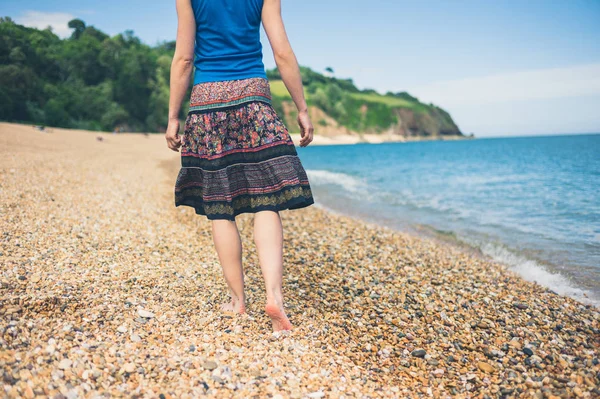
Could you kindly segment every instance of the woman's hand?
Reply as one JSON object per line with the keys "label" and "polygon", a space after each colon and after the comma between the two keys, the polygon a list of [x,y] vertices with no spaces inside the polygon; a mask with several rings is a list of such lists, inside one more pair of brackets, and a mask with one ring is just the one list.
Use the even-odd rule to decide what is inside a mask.
{"label": "woman's hand", "polygon": [[312,142],[314,129],[307,111],[299,112],[297,120],[301,131],[301,135],[300,146],[305,147]]}
{"label": "woman's hand", "polygon": [[165,137],[167,142],[167,146],[173,151],[178,152],[180,147],[182,143],[181,139],[179,135],[179,131],[180,125],[178,120],[169,120],[167,129],[166,130]]}

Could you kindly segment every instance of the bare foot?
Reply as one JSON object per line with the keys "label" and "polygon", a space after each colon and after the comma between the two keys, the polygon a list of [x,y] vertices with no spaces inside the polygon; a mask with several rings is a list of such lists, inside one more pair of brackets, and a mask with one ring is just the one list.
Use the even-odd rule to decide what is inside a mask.
{"label": "bare foot", "polygon": [[231,302],[225,303],[220,306],[222,312],[229,313],[243,314],[246,312],[245,305],[244,303],[232,301]]}
{"label": "bare foot", "polygon": [[265,310],[267,314],[271,319],[274,332],[286,330],[291,330],[292,326],[284,311],[279,306],[275,305],[266,305]]}

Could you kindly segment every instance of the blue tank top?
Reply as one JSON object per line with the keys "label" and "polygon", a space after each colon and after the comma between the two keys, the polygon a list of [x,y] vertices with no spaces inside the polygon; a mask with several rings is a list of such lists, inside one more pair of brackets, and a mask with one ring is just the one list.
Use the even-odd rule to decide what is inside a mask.
{"label": "blue tank top", "polygon": [[260,29],[263,0],[192,0],[196,23],[194,84],[217,81],[234,80],[256,77],[267,78],[262,58],[262,46],[260,40]]}

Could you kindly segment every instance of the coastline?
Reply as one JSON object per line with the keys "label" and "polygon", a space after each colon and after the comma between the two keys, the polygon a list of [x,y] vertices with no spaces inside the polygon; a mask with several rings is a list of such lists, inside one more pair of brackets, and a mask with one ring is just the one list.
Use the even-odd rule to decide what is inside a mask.
{"label": "coastline", "polygon": [[499,396],[592,397],[600,394],[597,384],[600,320],[598,310],[523,279],[507,268],[440,243],[313,207],[281,213],[285,234],[285,292],[289,315],[296,328],[291,334],[268,335],[268,321],[261,311],[264,300],[261,275],[252,240],[252,215],[241,215],[237,221],[243,241],[249,312],[247,317],[224,316],[215,309],[226,297],[218,261],[212,247],[209,222],[195,215],[192,209],[173,207],[172,188],[178,167],[178,155],[165,148],[163,136],[96,133],[90,136],[59,128],[47,135],[28,126],[0,123],[3,229],[0,311],[4,337],[0,351],[7,397],[75,391],[82,397],[96,394],[180,397],[185,395],[232,396],[333,397],[367,395],[371,397],[474,396],[486,394]]}
{"label": "coastline", "polygon": [[[343,134],[328,136],[318,134],[314,134],[314,138],[311,145],[346,145],[364,143],[376,144],[385,143],[403,143],[427,141],[444,141],[467,140],[475,139],[475,137],[453,135],[429,137],[420,137],[416,136],[412,137],[407,137],[390,134],[363,134],[359,135]],[[299,133],[291,133],[290,135],[295,144],[298,145],[301,137]]]}

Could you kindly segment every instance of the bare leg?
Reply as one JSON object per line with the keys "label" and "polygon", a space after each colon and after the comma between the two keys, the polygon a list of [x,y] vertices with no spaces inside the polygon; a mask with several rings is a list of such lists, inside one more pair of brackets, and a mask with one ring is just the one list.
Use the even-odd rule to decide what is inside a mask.
{"label": "bare leg", "polygon": [[289,330],[293,327],[285,314],[283,301],[282,288],[283,258],[283,231],[280,217],[278,212],[270,211],[262,211],[256,213],[254,219],[254,239],[257,249],[260,264],[265,282],[267,301],[265,311],[271,318],[274,331]]}
{"label": "bare leg", "polygon": [[212,220],[212,231],[214,244],[223,270],[224,277],[228,285],[231,297],[231,302],[222,305],[221,310],[226,311],[240,313],[245,313],[244,277],[242,263],[242,250],[241,239],[235,221],[223,220]]}

